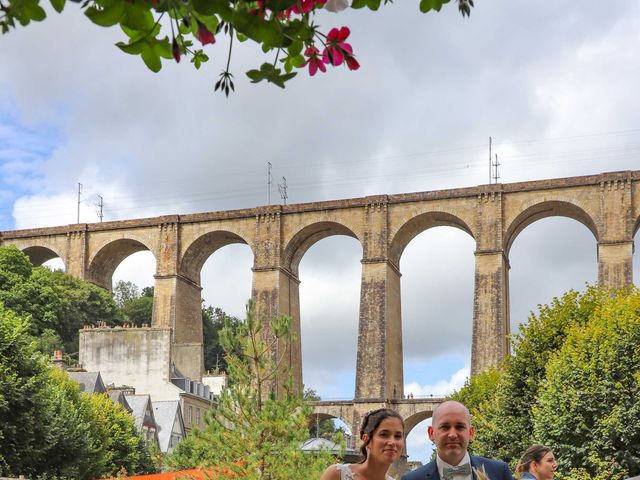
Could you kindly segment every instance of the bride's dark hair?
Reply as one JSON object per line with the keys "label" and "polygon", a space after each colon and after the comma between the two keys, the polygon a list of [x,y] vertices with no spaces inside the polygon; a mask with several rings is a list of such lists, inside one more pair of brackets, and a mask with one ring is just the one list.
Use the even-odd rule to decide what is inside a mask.
{"label": "bride's dark hair", "polygon": [[359,463],[364,463],[366,460],[368,455],[366,447],[368,446],[375,432],[383,420],[391,417],[399,419],[402,425],[403,430],[404,432],[404,422],[401,416],[396,411],[386,408],[382,408],[380,409],[374,410],[367,413],[364,418],[360,430],[360,440],[366,434],[368,438],[363,443],[360,449],[361,455],[362,457]]}

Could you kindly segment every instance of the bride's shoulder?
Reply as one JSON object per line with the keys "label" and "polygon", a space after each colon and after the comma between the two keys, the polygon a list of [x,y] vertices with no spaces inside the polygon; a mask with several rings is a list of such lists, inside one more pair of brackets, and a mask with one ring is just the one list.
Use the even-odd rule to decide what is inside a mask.
{"label": "bride's shoulder", "polygon": [[353,477],[352,471],[347,464],[333,464],[326,469],[323,474],[320,480],[351,480]]}

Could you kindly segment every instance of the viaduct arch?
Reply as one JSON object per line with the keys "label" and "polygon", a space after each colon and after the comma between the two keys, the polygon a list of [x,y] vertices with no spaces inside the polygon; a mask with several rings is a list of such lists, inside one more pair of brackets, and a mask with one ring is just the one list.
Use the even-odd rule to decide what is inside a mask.
{"label": "viaduct arch", "polygon": [[[209,254],[229,243],[246,243],[254,254],[252,292],[259,314],[268,317],[282,313],[292,317],[294,331],[300,339],[299,286],[298,265],[306,250],[317,241],[331,235],[346,235],[356,238],[363,248],[356,381],[354,402],[381,401],[386,402],[403,401],[402,349],[399,260],[405,247],[416,235],[433,226],[450,225],[466,231],[476,241],[471,365],[473,374],[498,363],[509,353],[508,252],[516,236],[533,221],[549,216],[566,216],[580,221],[593,233],[598,249],[598,283],[612,287],[623,287],[632,283],[633,236],[640,226],[640,171],[626,171],[579,177],[413,193],[301,204],[264,206],[249,209],[0,232],[0,244],[18,246],[37,264],[59,255],[70,274],[110,289],[112,272],[122,259],[138,250],[150,250],[156,258],[153,327],[171,328],[171,361],[181,373],[195,379],[201,378],[203,365],[202,350],[200,269]],[[288,352],[297,384],[302,382],[300,341]]]}

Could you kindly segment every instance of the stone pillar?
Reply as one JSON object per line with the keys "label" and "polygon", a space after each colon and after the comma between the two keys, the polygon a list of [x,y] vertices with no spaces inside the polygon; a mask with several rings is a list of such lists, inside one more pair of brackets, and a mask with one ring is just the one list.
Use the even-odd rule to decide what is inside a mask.
{"label": "stone pillar", "polygon": [[400,285],[400,270],[388,260],[388,218],[387,197],[373,197],[372,202],[365,207],[362,270],[356,375],[355,399],[386,399],[403,398],[403,368]]}
{"label": "stone pillar", "polygon": [[377,261],[362,259],[362,275],[356,373],[356,384],[355,399],[399,399],[403,397],[403,368],[400,293],[400,273],[389,261]]}
{"label": "stone pillar", "polygon": [[504,251],[475,251],[476,260],[474,294],[471,375],[475,375],[490,367],[498,365],[509,353],[510,349],[509,340],[509,310],[508,277],[509,264]]}
{"label": "stone pillar", "polygon": [[[291,344],[287,347],[280,345],[274,354],[279,357],[284,353],[285,364],[291,367],[294,385],[298,389],[302,388],[301,332],[300,325],[299,290],[299,279],[283,268],[253,268],[252,298],[255,303],[257,315],[263,320],[267,322],[276,315],[288,315],[292,318],[291,329],[293,338]],[[281,352],[281,348],[287,348],[286,352]]]}
{"label": "stone pillar", "polygon": [[152,323],[153,327],[168,327],[172,329],[171,361],[179,373],[193,380],[201,381],[204,368],[201,293],[201,287],[197,282],[178,273],[179,231],[179,222],[175,221],[159,225],[159,239],[157,265],[155,279]]}
{"label": "stone pillar", "polygon": [[615,288],[622,288],[633,284],[632,259],[634,248],[634,242],[630,239],[629,241],[611,242],[598,242],[598,283],[603,286]]}
{"label": "stone pillar", "polygon": [[471,374],[475,375],[490,367],[498,365],[510,352],[509,333],[510,328],[509,313],[509,283],[508,278],[509,262],[503,247],[502,203],[501,184],[489,187],[492,189],[478,196],[475,233],[476,237],[473,320]]}
{"label": "stone pillar", "polygon": [[[256,233],[252,288],[252,298],[255,303],[256,312],[263,321],[267,322],[276,315],[288,315],[292,318],[291,331],[293,339],[289,346],[279,345],[278,351],[273,353],[279,357],[284,353],[285,362],[291,367],[295,388],[302,389],[302,379],[301,340],[299,298],[299,281],[296,275],[282,267],[282,257],[281,246],[282,230],[280,207],[274,206],[265,208],[263,213],[256,216]],[[275,385],[277,393],[281,385]],[[286,348],[286,352],[281,352],[282,348]]]}
{"label": "stone pillar", "polygon": [[[87,267],[87,224],[80,226],[78,230],[74,230],[67,233],[67,251],[65,252],[66,258],[64,258],[66,271],[67,274],[80,279],[86,279]],[[111,284],[104,287],[111,291]]]}
{"label": "stone pillar", "polygon": [[631,172],[625,177],[601,181],[601,214],[602,224],[598,246],[598,283],[603,286],[615,288],[622,288],[631,285],[633,281],[632,258],[634,248],[633,235],[634,219],[632,213],[632,189]]}

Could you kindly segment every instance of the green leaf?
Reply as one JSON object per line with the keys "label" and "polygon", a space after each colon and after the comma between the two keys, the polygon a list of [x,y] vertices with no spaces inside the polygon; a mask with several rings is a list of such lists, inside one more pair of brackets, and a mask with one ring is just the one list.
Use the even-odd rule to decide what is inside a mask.
{"label": "green leaf", "polygon": [[287,49],[288,52],[290,56],[295,56],[299,55],[302,51],[303,47],[303,43],[300,41],[296,40],[291,43]]}
{"label": "green leaf", "polygon": [[279,12],[283,11],[291,7],[296,4],[299,0],[266,0],[266,4],[267,8],[274,11]]}
{"label": "green leaf", "polygon": [[27,0],[18,7],[14,7],[15,13],[14,12],[15,17],[20,23],[21,25],[26,26],[31,20],[38,21],[44,20],[46,18],[46,14],[44,10],[39,4],[38,0]]}
{"label": "green leaf", "polygon": [[248,71],[247,70],[246,74],[252,81],[252,83],[257,83],[266,78],[265,73],[259,70],[253,69]]}
{"label": "green leaf", "polygon": [[37,21],[41,21],[45,19],[46,18],[46,14],[43,8],[36,4],[29,7],[29,15],[31,19],[32,20]]}
{"label": "green leaf", "polygon": [[351,7],[355,9],[358,9],[366,7],[370,9],[371,10],[376,11],[380,7],[381,1],[382,0],[353,0]]}
{"label": "green leaf", "polygon": [[191,0],[191,4],[196,13],[200,15],[209,16],[216,14],[223,16],[229,15],[233,12],[226,0]]}
{"label": "green leaf", "polygon": [[301,68],[305,62],[305,60],[304,56],[300,55],[298,55],[294,57],[291,57],[291,63],[294,67],[299,68]]}
{"label": "green leaf", "polygon": [[263,45],[263,47],[267,47],[267,51],[273,48],[287,47],[291,43],[291,39],[287,38],[280,30],[280,25],[278,21],[267,21],[260,17],[249,15],[245,12],[235,12],[231,23],[235,26],[236,30],[244,34],[250,38]]}
{"label": "green leaf", "polygon": [[144,6],[143,4],[139,4],[126,2],[124,5],[124,17],[121,22],[123,26],[136,30],[148,32],[153,28],[155,22],[153,16],[148,7]]}
{"label": "green leaf", "polygon": [[86,9],[85,14],[93,23],[105,27],[112,26],[119,23],[125,12],[124,0],[118,0],[100,10],[93,6]]}
{"label": "green leaf", "polygon": [[65,4],[65,0],[50,0],[50,2],[54,9],[59,13],[61,13],[63,9]]}
{"label": "green leaf", "polygon": [[130,38],[130,43],[148,37],[156,37],[160,32],[161,26],[158,24],[155,25],[152,31],[142,31],[136,30],[129,28],[122,24],[121,23],[121,28],[126,35]]}
{"label": "green leaf", "polygon": [[115,45],[119,48],[124,52],[129,54],[136,55],[141,54],[147,47],[148,49],[148,44],[143,40],[145,39],[140,39],[140,40],[127,44],[123,42],[119,42]]}
{"label": "green leaf", "polygon": [[171,42],[170,44],[169,39],[166,35],[163,39],[159,40],[154,38],[152,41],[152,45],[154,50],[160,57],[168,59],[172,59],[173,58],[171,50]]}
{"label": "green leaf", "polygon": [[297,75],[297,72],[282,74],[280,69],[275,67],[270,63],[263,63],[260,68],[260,70],[251,70],[245,73],[252,81],[252,83],[257,83],[263,80],[266,80],[284,89],[284,83]]}
{"label": "green leaf", "polygon": [[150,48],[147,48],[142,51],[141,55],[144,62],[150,70],[156,73],[162,68],[160,57],[154,49]]}
{"label": "green leaf", "polygon": [[310,41],[313,37],[314,33],[314,28],[308,25],[304,22],[299,20],[294,20],[284,27],[283,32],[284,35],[292,39],[296,39],[301,41],[306,42]]}
{"label": "green leaf", "polygon": [[439,12],[444,4],[449,2],[449,0],[420,0],[420,9],[422,13],[426,13],[430,11],[430,10],[434,10]]}
{"label": "green leaf", "polygon": [[201,50],[197,50],[194,54],[191,60],[197,70],[200,68],[201,64],[209,60],[209,57]]}

